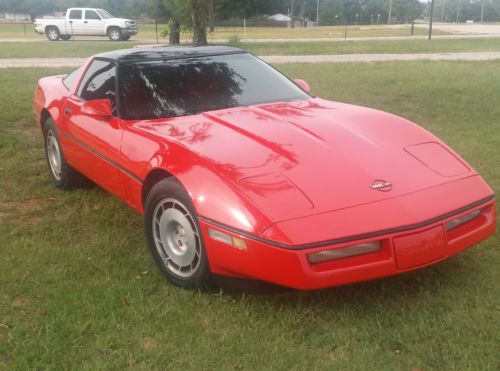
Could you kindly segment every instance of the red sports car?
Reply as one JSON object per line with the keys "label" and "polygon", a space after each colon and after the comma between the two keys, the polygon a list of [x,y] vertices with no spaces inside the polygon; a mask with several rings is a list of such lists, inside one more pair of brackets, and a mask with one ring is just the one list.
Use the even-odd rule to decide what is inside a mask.
{"label": "red sports car", "polygon": [[252,54],[233,47],[211,46],[207,47],[147,47],[108,52],[91,57],[82,67],[67,75],[42,78],[36,87],[34,106],[36,122],[44,136],[46,156],[56,186],[69,189],[83,175],[123,200],[144,215],[146,232],[152,254],[160,269],[171,282],[182,287],[192,287],[207,283],[213,274],[260,280],[300,289],[316,289],[402,273],[441,261],[479,242],[495,232],[496,212],[493,191],[471,167],[443,142],[422,128],[402,118],[376,110],[312,97],[304,80],[292,81]]}

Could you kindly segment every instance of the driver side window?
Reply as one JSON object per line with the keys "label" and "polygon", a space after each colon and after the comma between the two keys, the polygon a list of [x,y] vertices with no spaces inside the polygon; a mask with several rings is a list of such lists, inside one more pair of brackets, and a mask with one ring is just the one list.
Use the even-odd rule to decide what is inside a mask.
{"label": "driver side window", "polygon": [[87,101],[101,99],[109,99],[113,110],[113,116],[116,112],[116,96],[115,92],[116,88],[115,84],[116,80],[116,68],[114,64],[106,61],[98,60],[94,60],[87,70],[83,78],[77,94],[81,98]]}
{"label": "driver side window", "polygon": [[86,10],[85,13],[85,19],[90,20],[101,20],[101,19],[97,13],[98,12],[96,12],[92,10]]}

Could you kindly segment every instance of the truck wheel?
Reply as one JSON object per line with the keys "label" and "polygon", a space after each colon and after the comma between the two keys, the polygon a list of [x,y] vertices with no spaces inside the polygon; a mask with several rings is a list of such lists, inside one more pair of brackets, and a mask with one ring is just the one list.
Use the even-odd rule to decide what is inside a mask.
{"label": "truck wheel", "polygon": [[49,40],[51,41],[55,41],[59,40],[60,36],[60,33],[57,27],[49,26],[51,27],[47,27],[46,31],[46,35]]}
{"label": "truck wheel", "polygon": [[61,35],[60,38],[65,41],[66,41],[70,40],[71,36],[72,35]]}
{"label": "truck wheel", "polygon": [[120,41],[121,39],[121,29],[118,27],[110,27],[107,32],[108,38],[112,41]]}

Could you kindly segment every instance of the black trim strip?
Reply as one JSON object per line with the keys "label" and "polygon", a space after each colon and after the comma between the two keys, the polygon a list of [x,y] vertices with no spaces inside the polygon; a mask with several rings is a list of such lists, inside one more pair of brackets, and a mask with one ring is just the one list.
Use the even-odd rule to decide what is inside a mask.
{"label": "black trim strip", "polygon": [[198,215],[198,218],[208,223],[236,234],[261,242],[277,247],[292,250],[300,250],[338,244],[375,237],[387,234],[397,233],[420,228],[430,225],[476,207],[495,199],[495,194],[477,201],[461,208],[426,221],[410,225],[383,230],[369,233],[329,240],[316,242],[308,244],[296,245],[290,245],[277,242],[252,234],[224,224],[203,216]]}
{"label": "black trim strip", "polygon": [[133,174],[113,160],[110,159],[79,140],[71,135],[71,134],[65,132],[60,129],[58,129],[59,132],[66,137],[72,140],[79,145],[92,153],[96,155],[111,165],[122,171],[124,173],[133,179],[137,181],[142,184],[145,181]]}
{"label": "black trim strip", "polygon": [[[237,50],[231,51],[218,53],[186,55],[157,57],[151,57],[143,58],[135,57],[132,53],[132,57],[123,56],[119,56],[115,59],[119,64],[134,63],[143,63],[163,61],[173,61],[185,59],[191,59],[211,57],[238,54],[247,54],[248,52],[244,50]],[[103,59],[105,57],[98,57]]]}

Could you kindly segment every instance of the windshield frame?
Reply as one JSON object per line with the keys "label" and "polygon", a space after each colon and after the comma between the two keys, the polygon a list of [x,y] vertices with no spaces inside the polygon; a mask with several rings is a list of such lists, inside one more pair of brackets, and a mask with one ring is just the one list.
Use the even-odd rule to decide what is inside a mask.
{"label": "windshield frame", "polygon": [[[237,108],[261,105],[285,102],[309,100],[315,97],[304,90],[294,82],[294,80],[281,72],[271,64],[263,60],[250,52],[243,51],[240,53],[233,53],[215,54],[190,57],[190,56],[168,59],[147,59],[140,61],[129,61],[119,63],[117,73],[117,86],[118,114],[121,119],[129,121],[143,121],[169,119],[193,116],[207,112],[233,108]],[[269,68],[276,74],[283,78],[299,90],[296,95],[285,98],[267,99],[254,101],[248,104],[239,104],[234,106],[230,106],[204,110],[198,112],[179,115],[144,118],[129,118],[123,109],[121,103],[125,100],[121,90],[121,76],[123,76],[122,67],[137,64],[148,64],[152,65],[157,64],[173,62],[178,62],[181,60],[191,60],[202,59],[208,57],[212,58],[215,57],[232,56],[234,55],[246,55],[256,59],[255,63],[261,63],[266,66],[262,68]]]}

